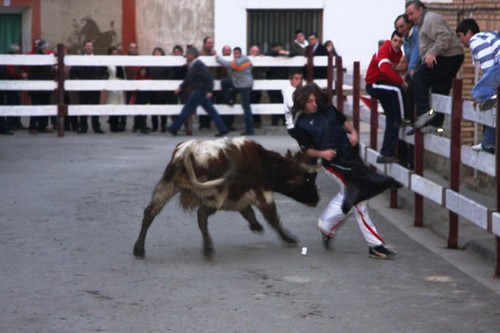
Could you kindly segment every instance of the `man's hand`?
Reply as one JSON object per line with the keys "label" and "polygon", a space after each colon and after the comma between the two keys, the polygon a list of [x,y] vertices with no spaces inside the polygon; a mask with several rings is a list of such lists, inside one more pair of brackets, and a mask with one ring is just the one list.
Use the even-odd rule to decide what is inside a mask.
{"label": "man's hand", "polygon": [[319,152],[319,157],[326,160],[331,161],[337,154],[336,150],[332,149],[327,149]]}
{"label": "man's hand", "polygon": [[424,61],[428,68],[433,68],[434,64],[437,64],[436,56],[430,53],[426,55]]}
{"label": "man's hand", "polygon": [[211,92],[207,92],[206,95],[207,100],[208,99],[212,99],[213,95],[213,93]]}

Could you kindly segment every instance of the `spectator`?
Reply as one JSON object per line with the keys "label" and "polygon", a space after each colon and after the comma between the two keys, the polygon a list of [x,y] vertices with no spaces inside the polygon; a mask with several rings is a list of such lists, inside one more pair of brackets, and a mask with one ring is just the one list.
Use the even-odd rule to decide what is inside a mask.
{"label": "spectator", "polygon": [[[264,80],[266,77],[266,67],[253,67],[252,72],[253,78],[257,80]],[[250,97],[250,104],[259,104],[261,100],[262,96],[262,90],[252,90]],[[255,45],[251,45],[249,52],[249,56],[254,57],[261,56],[261,52],[259,46]],[[262,118],[260,114],[253,115],[254,124],[255,128],[260,128],[262,125]]]}
{"label": "spectator", "polygon": [[251,61],[246,56],[242,55],[241,48],[236,46],[233,50],[233,61],[228,61],[216,55],[216,61],[221,65],[229,69],[230,77],[225,79],[221,80],[221,87],[225,101],[230,105],[234,105],[234,93],[239,93],[241,97],[241,103],[244,111],[245,121],[245,131],[240,134],[245,135],[254,135],[254,128],[253,117],[250,102],[250,95],[253,85],[253,81],[252,70],[253,66]]}
{"label": "spectator", "polygon": [[[480,110],[487,110],[493,108],[497,102],[497,88],[500,87],[500,37],[497,33],[489,32],[480,32],[479,27],[474,19],[464,19],[458,26],[456,30],[458,37],[464,46],[470,47],[473,62],[479,65],[483,72],[483,76],[475,85],[471,91],[471,97],[476,103],[480,103]],[[494,155],[496,143],[495,127],[483,126],[483,137],[481,143],[472,147],[475,150],[483,150]]]}
{"label": "spectator", "polygon": [[302,69],[292,68],[289,73],[289,82],[282,90],[282,94],[284,102],[284,112],[285,124],[288,132],[293,138],[294,120],[292,116],[293,99],[295,91],[303,85],[303,74]]}
{"label": "spectator", "polygon": [[[106,91],[106,104],[111,105],[121,105],[125,104],[125,97],[123,91]],[[111,65],[107,67],[108,73],[108,80],[125,80],[125,70],[123,66],[117,66]],[[110,115],[108,121],[111,132],[121,132],[125,131],[123,122],[120,123],[120,117],[123,116]],[[116,56],[120,54],[117,48],[113,46],[108,49],[108,55]]]}
{"label": "spectator", "polygon": [[[13,135],[14,133],[9,130],[7,126],[7,117],[0,115],[0,135]],[[0,90],[0,106],[4,105],[8,105],[7,100],[8,91],[4,90]],[[6,68],[6,66],[0,66],[0,80],[5,80],[8,78]]]}
{"label": "spectator", "polygon": [[330,202],[319,218],[318,225],[325,249],[329,248],[331,240],[345,220],[349,212],[353,210],[360,229],[368,245],[369,258],[390,259],[396,254],[385,246],[384,242],[370,219],[367,200],[396,184],[394,180],[383,175],[378,174],[363,163],[359,154],[359,136],[354,127],[347,121],[346,117],[334,107],[326,94],[322,93],[317,84],[311,83],[299,89],[295,93],[292,114],[296,121],[293,134],[301,149],[311,160],[320,158],[324,169],[328,176],[340,186],[340,191]]}
{"label": "spectator", "polygon": [[168,132],[175,136],[182,125],[200,104],[204,109],[212,118],[219,131],[215,136],[224,136],[229,132],[216,109],[213,106],[211,102],[214,82],[213,78],[205,64],[198,58],[199,53],[196,48],[192,47],[187,49],[186,54],[186,58],[188,65],[188,71],[186,77],[176,91],[177,95],[183,90],[190,88],[191,92],[179,116],[170,127],[166,128]]}
{"label": "spectator", "polygon": [[[225,115],[220,115],[229,131],[235,131],[234,124],[234,115],[230,114]],[[220,80],[224,79],[229,78],[229,72],[227,68],[222,66],[217,68],[217,73],[216,78]],[[214,94],[214,98],[215,102],[220,104],[225,103],[222,91],[215,91]],[[224,45],[222,49],[222,56],[231,56],[232,50],[229,45]]]}
{"label": "spectator", "polygon": [[422,132],[443,132],[442,126],[444,119],[444,114],[435,112],[430,108],[429,91],[436,94],[448,95],[452,86],[452,81],[460,68],[464,58],[464,54],[462,46],[442,15],[427,10],[424,4],[419,0],[411,0],[406,3],[406,13],[410,21],[419,27],[419,55],[422,60],[415,72],[413,76],[414,90],[414,94],[416,106],[416,111],[418,118],[415,122],[415,128],[427,127]]}
{"label": "spectator", "polygon": [[[172,72],[169,67],[160,66],[156,67],[149,67],[148,69],[149,75],[151,79],[162,80],[169,80],[172,76]],[[162,132],[165,132],[166,128],[167,120],[166,114],[161,116],[153,115],[151,117],[152,123],[152,127],[151,131],[156,132],[160,126]],[[168,96],[167,91],[151,91],[151,104],[156,105],[165,105],[167,102],[167,98]],[[155,47],[152,53],[153,56],[165,56],[164,50],[160,47]],[[160,119],[160,124],[159,121],[159,117]]]}
{"label": "spectator", "polygon": [[[130,104],[142,105],[151,104],[151,98],[152,92],[144,90],[138,90],[133,93],[131,99]],[[150,132],[149,128],[147,128],[147,122],[146,124],[147,116],[145,115],[135,115],[134,118],[134,125],[141,134],[149,134]],[[135,80],[150,80],[152,79],[148,71],[148,67],[141,67],[136,75]]]}
{"label": "spectator", "polygon": [[[269,68],[266,74],[266,78],[270,80],[280,80],[287,79],[288,75],[289,67],[274,66]],[[275,43],[270,47],[272,48],[265,53],[266,56],[288,56],[292,53],[287,51],[283,48],[283,43]],[[283,96],[280,90],[268,90],[267,92],[271,103],[275,104],[276,103],[283,104]],[[282,125],[285,121],[283,114],[272,114],[271,117],[271,126],[279,126],[281,121]]]}
{"label": "spectator", "polygon": [[[186,94],[182,91],[177,94],[173,91],[167,91],[167,104],[178,105],[179,103],[184,104],[187,98]],[[181,66],[176,66],[172,67],[172,79],[175,80],[181,80],[181,81],[185,79],[187,74],[187,65],[185,64]],[[184,51],[181,45],[175,45],[172,50],[172,55],[177,56],[184,57]],[[174,122],[178,116],[171,116],[172,122]],[[166,128],[164,129],[162,128],[161,132],[166,132]]]}
{"label": "spectator", "polygon": [[329,55],[331,52],[334,57],[339,56],[332,41],[331,40],[327,40],[324,44],[324,47]]}
{"label": "spectator", "polygon": [[[128,80],[134,80],[136,77],[140,68],[139,66],[126,66],[125,69],[125,78]],[[139,55],[138,44],[134,42],[130,42],[128,46],[128,56],[135,56]],[[119,116],[119,127],[126,129],[127,116]],[[125,91],[126,99],[126,103],[129,105],[134,91]],[[134,132],[138,131],[138,127],[136,123],[135,124],[136,119],[134,116],[134,123],[132,129],[133,133]]]}
{"label": "spectator", "polygon": [[383,108],[386,118],[386,126],[380,155],[377,159],[377,163],[394,163],[399,161],[394,155],[398,136],[399,128],[402,122],[402,114],[404,114],[404,89],[407,88],[407,84],[395,69],[400,62],[402,55],[401,49],[403,42],[401,34],[395,30],[392,34],[390,40],[385,41],[371,59],[365,78],[366,86],[366,90],[372,98],[377,98],[380,102]]}
{"label": "spectator", "polygon": [[[5,66],[6,76],[6,80],[26,80],[28,76],[27,72],[21,66],[11,65]],[[27,128],[22,124],[20,116],[12,116],[7,118],[7,123],[6,125],[8,130],[16,131],[17,130],[24,130]],[[7,105],[21,105],[20,91],[14,90],[12,91],[6,91],[6,101]],[[9,48],[9,54],[14,55],[21,54],[21,47],[17,44],[12,44]]]}
{"label": "spectator", "polygon": [[[396,30],[403,35],[403,46],[404,54],[397,69],[404,78],[408,85],[408,86],[405,90],[405,117],[410,124],[414,122],[415,109],[413,93],[413,82],[412,78],[420,62],[418,38],[418,26],[411,22],[406,14],[400,14],[395,20],[394,25]],[[414,162],[414,146],[402,140],[399,140],[399,154],[400,164],[413,170]],[[415,129],[411,128],[407,133],[407,135],[413,135]]]}
{"label": "spectator", "polygon": [[[30,119],[29,130],[30,134],[47,133],[53,133],[53,129],[48,129],[49,120],[49,116],[31,116]],[[32,66],[29,71],[28,80],[53,80],[54,78],[53,66]],[[30,91],[31,103],[33,105],[49,105],[51,101],[52,91]],[[45,40],[40,40],[37,45],[36,52],[31,54],[39,54],[37,55],[49,54],[49,45]]]}
{"label": "spectator", "polygon": [[[309,47],[307,48],[312,49],[313,56],[326,56],[329,54],[328,53],[324,46],[319,41],[317,33],[313,32],[308,35]],[[327,67],[314,66],[313,72],[314,78],[315,79],[326,79],[327,77]]]}
{"label": "spectator", "polygon": [[[208,36],[203,39],[203,44],[201,50],[199,54],[202,56],[212,56],[216,54],[216,52],[213,47],[214,47],[214,39]],[[198,117],[199,123],[199,129],[201,130],[206,129],[210,129],[211,123],[211,117],[206,115],[201,115]],[[217,68],[215,67],[210,67],[209,70],[214,79],[217,79]]]}
{"label": "spectator", "polygon": [[[71,67],[70,75],[72,79],[81,80],[106,80],[108,77],[107,67],[91,66],[80,67]],[[79,91],[79,103],[85,105],[98,105],[100,102],[101,91]],[[99,116],[92,116],[91,119],[92,128],[96,134],[104,134],[99,121]],[[87,116],[79,116],[79,134],[83,134],[87,133],[88,127]],[[93,41],[86,41],[84,44],[84,56],[93,56],[94,52]]]}
{"label": "spectator", "polygon": [[304,56],[306,55],[306,51],[309,44],[309,42],[305,39],[305,35],[301,29],[295,31],[295,38],[293,42],[290,47],[290,55],[293,56]]}

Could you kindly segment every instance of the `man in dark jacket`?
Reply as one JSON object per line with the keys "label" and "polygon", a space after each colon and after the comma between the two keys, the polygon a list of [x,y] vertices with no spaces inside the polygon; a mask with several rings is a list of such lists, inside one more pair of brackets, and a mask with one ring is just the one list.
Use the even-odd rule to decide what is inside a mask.
{"label": "man in dark jacket", "polygon": [[[108,77],[108,72],[106,67],[90,66],[83,67],[73,67],[70,72],[70,78],[78,80],[106,80]],[[100,104],[100,91],[79,91],[79,103],[82,104],[95,105]],[[87,132],[88,128],[87,116],[79,116],[79,128],[78,133],[83,134]],[[98,134],[103,134],[99,120],[99,116],[92,116],[91,121],[94,132]],[[92,41],[86,41],[84,45],[84,55],[89,56],[93,56],[94,47]]]}
{"label": "man in dark jacket", "polygon": [[228,129],[222,120],[218,112],[213,106],[211,101],[213,94],[213,89],[214,83],[213,78],[205,64],[198,58],[199,53],[196,48],[192,47],[187,49],[186,53],[186,57],[188,64],[188,69],[187,76],[176,90],[175,93],[178,94],[183,90],[190,88],[191,92],[188,99],[183,107],[179,116],[171,126],[167,128],[168,132],[175,136],[180,128],[200,104],[211,117],[220,132],[215,136],[223,136],[228,133]]}

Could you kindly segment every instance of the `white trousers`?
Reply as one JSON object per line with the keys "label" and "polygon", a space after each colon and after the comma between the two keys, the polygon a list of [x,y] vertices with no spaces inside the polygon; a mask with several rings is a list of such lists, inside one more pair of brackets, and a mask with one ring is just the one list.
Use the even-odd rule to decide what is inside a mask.
{"label": "white trousers", "polygon": [[[339,185],[340,189],[339,193],[331,200],[320,217],[318,222],[318,226],[324,234],[332,237],[335,233],[343,224],[347,215],[342,212],[342,205],[344,200],[345,184],[341,175],[324,168],[326,174]],[[369,246],[372,247],[385,244],[383,240],[377,231],[369,216],[368,205],[366,200],[353,206],[350,212],[354,211],[355,217],[362,234]]]}

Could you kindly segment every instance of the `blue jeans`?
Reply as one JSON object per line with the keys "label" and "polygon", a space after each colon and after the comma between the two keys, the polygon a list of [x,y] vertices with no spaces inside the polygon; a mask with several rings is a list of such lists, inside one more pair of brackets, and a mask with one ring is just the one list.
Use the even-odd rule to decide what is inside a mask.
{"label": "blue jeans", "polygon": [[218,129],[220,133],[228,132],[228,130],[217,111],[213,106],[210,100],[206,98],[207,91],[193,90],[188,99],[182,109],[179,115],[175,121],[169,128],[170,131],[176,133],[185,122],[192,113],[195,112],[196,108],[201,105],[206,112],[211,116]]}
{"label": "blue jeans", "polygon": [[223,95],[224,100],[227,102],[234,99],[233,92],[237,90],[241,96],[241,101],[242,107],[244,111],[245,124],[246,126],[245,131],[249,133],[254,133],[254,125],[252,112],[250,102],[251,88],[235,88],[231,80],[229,79],[222,79],[221,82],[221,87]]}
{"label": "blue jeans", "polygon": [[[484,102],[497,93],[497,87],[500,87],[500,65],[496,65],[485,72],[481,79],[478,81],[471,91],[471,97],[481,103]],[[495,128],[487,126],[483,126],[483,138],[481,143],[483,147],[487,148],[490,147],[495,147],[496,140],[495,133]]]}
{"label": "blue jeans", "polygon": [[500,63],[486,71],[480,80],[476,84],[471,91],[471,95],[473,99],[483,103],[497,93],[497,87],[500,87]]}

